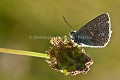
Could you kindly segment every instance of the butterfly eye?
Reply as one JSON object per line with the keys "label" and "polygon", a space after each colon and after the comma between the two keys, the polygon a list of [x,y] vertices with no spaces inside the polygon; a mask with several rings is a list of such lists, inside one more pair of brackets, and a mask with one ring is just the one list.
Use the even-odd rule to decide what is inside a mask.
{"label": "butterfly eye", "polygon": [[89,30],[91,30],[91,27],[88,27]]}

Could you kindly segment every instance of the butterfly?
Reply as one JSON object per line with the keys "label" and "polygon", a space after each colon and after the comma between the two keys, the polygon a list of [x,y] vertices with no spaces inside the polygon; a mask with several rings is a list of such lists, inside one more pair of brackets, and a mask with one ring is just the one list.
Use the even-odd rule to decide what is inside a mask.
{"label": "butterfly", "polygon": [[104,13],[106,14],[102,14],[98,16],[92,20],[90,21],[79,29],[80,30],[74,31],[70,31],[70,37],[75,43],[79,44],[83,47],[89,47],[98,48],[102,48],[106,47],[106,46],[110,40],[111,36],[112,33],[111,28],[110,18],[108,13]]}

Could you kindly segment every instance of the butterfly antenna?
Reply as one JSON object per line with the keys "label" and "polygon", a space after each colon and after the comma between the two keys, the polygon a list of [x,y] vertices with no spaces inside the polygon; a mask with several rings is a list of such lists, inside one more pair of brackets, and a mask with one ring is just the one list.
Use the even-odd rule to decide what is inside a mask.
{"label": "butterfly antenna", "polygon": [[62,16],[64,20],[69,26],[71,29],[72,30],[73,30],[72,26],[71,26],[65,18],[66,17]]}

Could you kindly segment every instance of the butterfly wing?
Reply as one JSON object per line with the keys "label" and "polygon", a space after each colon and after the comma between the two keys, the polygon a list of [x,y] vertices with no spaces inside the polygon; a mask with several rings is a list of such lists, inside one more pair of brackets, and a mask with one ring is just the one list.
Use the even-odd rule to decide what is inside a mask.
{"label": "butterfly wing", "polygon": [[83,47],[105,47],[108,43],[110,39],[112,31],[111,32],[110,18],[108,14],[106,13],[107,14],[102,14],[98,16],[86,24],[78,30],[75,34],[76,35],[75,42],[79,44],[82,44]]}

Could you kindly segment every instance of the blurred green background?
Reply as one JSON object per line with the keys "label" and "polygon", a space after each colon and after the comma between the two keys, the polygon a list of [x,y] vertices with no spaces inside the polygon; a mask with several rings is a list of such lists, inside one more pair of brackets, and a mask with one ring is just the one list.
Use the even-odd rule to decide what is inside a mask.
{"label": "blurred green background", "polygon": [[100,14],[105,13],[109,13],[110,15],[112,27],[113,34],[112,35],[111,40],[107,46],[107,47],[100,49],[102,48],[85,48],[87,53],[91,56],[94,62],[94,63],[90,68],[92,69],[85,75],[81,74],[76,76],[72,76],[70,75],[66,76],[52,69],[48,65],[45,61],[45,59],[38,58],[25,56],[13,55],[0,53],[0,80],[120,80],[120,48],[120,0],[92,0],[94,1],[88,0],[0,0],[0,47],[5,48],[16,49],[30,51],[42,52],[44,53],[50,46],[49,39],[38,39],[35,37],[31,39],[31,36],[43,36],[41,37],[48,36],[46,37],[53,36],[62,36],[66,35],[69,36],[68,34],[70,30],[71,29],[66,26],[68,26],[64,21],[62,17],[63,16],[65,16],[69,22],[73,27],[76,31],[78,29],[86,23]]}

